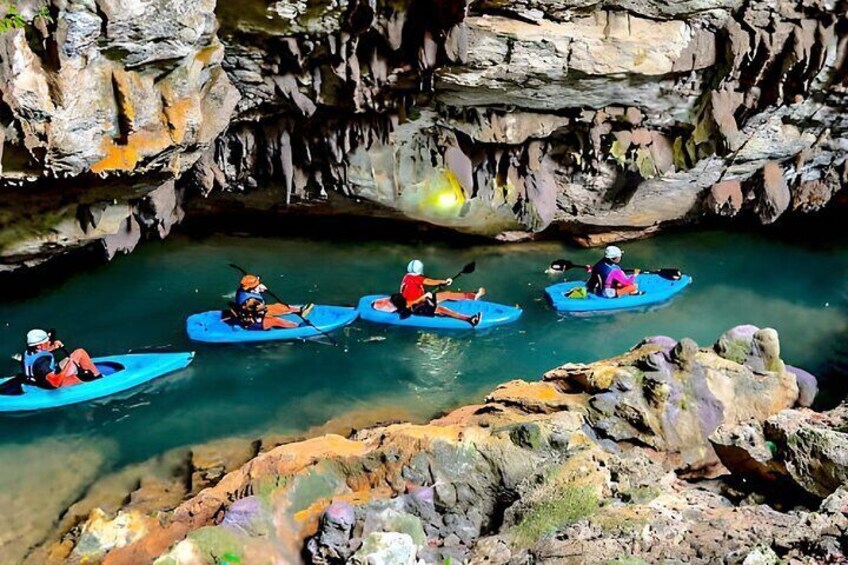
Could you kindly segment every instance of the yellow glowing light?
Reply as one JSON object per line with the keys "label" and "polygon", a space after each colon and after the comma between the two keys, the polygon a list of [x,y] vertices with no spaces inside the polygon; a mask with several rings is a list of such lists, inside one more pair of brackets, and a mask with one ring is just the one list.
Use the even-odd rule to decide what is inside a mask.
{"label": "yellow glowing light", "polygon": [[452,190],[450,191],[445,191],[438,195],[436,203],[439,207],[446,208],[453,208],[457,203],[458,199],[456,193]]}

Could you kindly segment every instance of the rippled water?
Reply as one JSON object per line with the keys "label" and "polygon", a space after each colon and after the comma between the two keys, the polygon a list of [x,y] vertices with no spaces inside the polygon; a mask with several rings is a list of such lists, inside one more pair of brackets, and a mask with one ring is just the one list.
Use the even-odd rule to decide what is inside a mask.
{"label": "rippled water", "polygon": [[[191,368],[155,382],[122,399],[79,405],[32,415],[0,417],[0,504],[35,467],[42,471],[56,468],[82,482],[86,472],[66,469],[70,455],[77,462],[81,449],[97,453],[97,473],[146,459],[171,448],[226,436],[300,431],[351,410],[391,404],[421,418],[476,398],[496,384],[514,378],[536,379],[546,369],[568,361],[588,361],[622,352],[647,335],[689,336],[708,345],[724,330],[741,322],[777,328],[781,335],[785,359],[823,377],[823,404],[833,405],[845,392],[848,285],[848,240],[817,247],[791,245],[763,236],[708,232],[667,236],[624,246],[626,267],[678,267],[694,275],[694,284],[668,306],[652,312],[577,319],[559,317],[541,297],[544,286],[561,279],[542,272],[551,259],[563,257],[590,263],[598,251],[571,249],[556,243],[454,248],[446,245],[264,239],[217,236],[199,240],[182,237],[147,245],[134,254],[50,285],[30,298],[0,304],[0,338],[5,359],[17,351],[30,326],[56,327],[66,344],[103,354],[159,348],[198,351]],[[191,313],[222,306],[240,278],[226,263],[235,262],[262,273],[267,284],[287,301],[355,304],[361,294],[392,291],[411,257],[421,258],[433,276],[450,276],[472,259],[477,261],[477,272],[456,284],[469,290],[486,285],[490,300],[522,305],[526,313],[517,324],[480,333],[447,334],[371,325],[360,321],[336,335],[340,348],[312,342],[276,343],[256,346],[191,344],[184,334],[184,318]],[[4,369],[11,373],[16,367],[10,359]]]}

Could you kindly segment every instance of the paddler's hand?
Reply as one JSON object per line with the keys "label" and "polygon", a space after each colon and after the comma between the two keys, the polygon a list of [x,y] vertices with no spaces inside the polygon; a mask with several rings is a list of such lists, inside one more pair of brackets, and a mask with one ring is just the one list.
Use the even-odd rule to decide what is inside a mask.
{"label": "paddler's hand", "polygon": [[59,340],[56,340],[52,342],[52,349],[60,349],[64,347],[64,346],[63,342]]}
{"label": "paddler's hand", "polygon": [[634,276],[639,275],[641,273],[641,269],[637,269],[639,268],[633,270],[633,272]]}
{"label": "paddler's hand", "polygon": [[447,286],[451,286],[453,282],[453,280],[452,278],[448,278],[446,279],[445,279],[443,284],[444,284]]}

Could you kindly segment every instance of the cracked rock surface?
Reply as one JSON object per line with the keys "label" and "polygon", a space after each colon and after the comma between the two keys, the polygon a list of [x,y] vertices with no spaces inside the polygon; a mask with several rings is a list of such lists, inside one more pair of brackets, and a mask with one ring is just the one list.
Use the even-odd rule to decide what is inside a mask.
{"label": "cracked rock surface", "polygon": [[[843,0],[605,0],[459,0],[356,0],[219,2],[154,0],[26,0],[21,11],[33,23],[0,36],[2,183],[28,193],[60,192],[92,175],[129,177],[151,189],[170,179],[186,191],[189,214],[205,194],[202,209],[223,212],[235,193],[246,206],[260,199],[265,209],[309,209],[311,203],[347,200],[344,211],[373,215],[375,203],[383,213],[493,237],[516,239],[555,228],[586,244],[641,237],[667,226],[719,218],[766,224],[824,209],[845,186],[848,120],[848,8]],[[38,241],[53,225],[15,226],[12,198],[2,242]],[[13,269],[27,259],[2,245],[2,260]],[[128,200],[126,191],[117,185],[106,191],[111,199]],[[270,191],[274,198],[252,199],[250,194]],[[50,19],[34,16],[45,5]],[[43,255],[62,253],[62,243]],[[99,239],[78,239],[80,246]]]}

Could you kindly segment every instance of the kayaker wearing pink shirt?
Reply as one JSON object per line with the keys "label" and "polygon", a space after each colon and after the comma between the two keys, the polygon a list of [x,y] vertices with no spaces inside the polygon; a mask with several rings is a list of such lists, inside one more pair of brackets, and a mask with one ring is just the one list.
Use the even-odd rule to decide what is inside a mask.
{"label": "kayaker wearing pink shirt", "polygon": [[641,270],[635,269],[632,276],[627,276],[619,265],[622,257],[622,250],[615,246],[608,246],[605,250],[603,259],[594,265],[591,269],[591,275],[587,287],[588,291],[607,298],[614,298],[629,295],[638,294],[639,290],[635,280]]}

